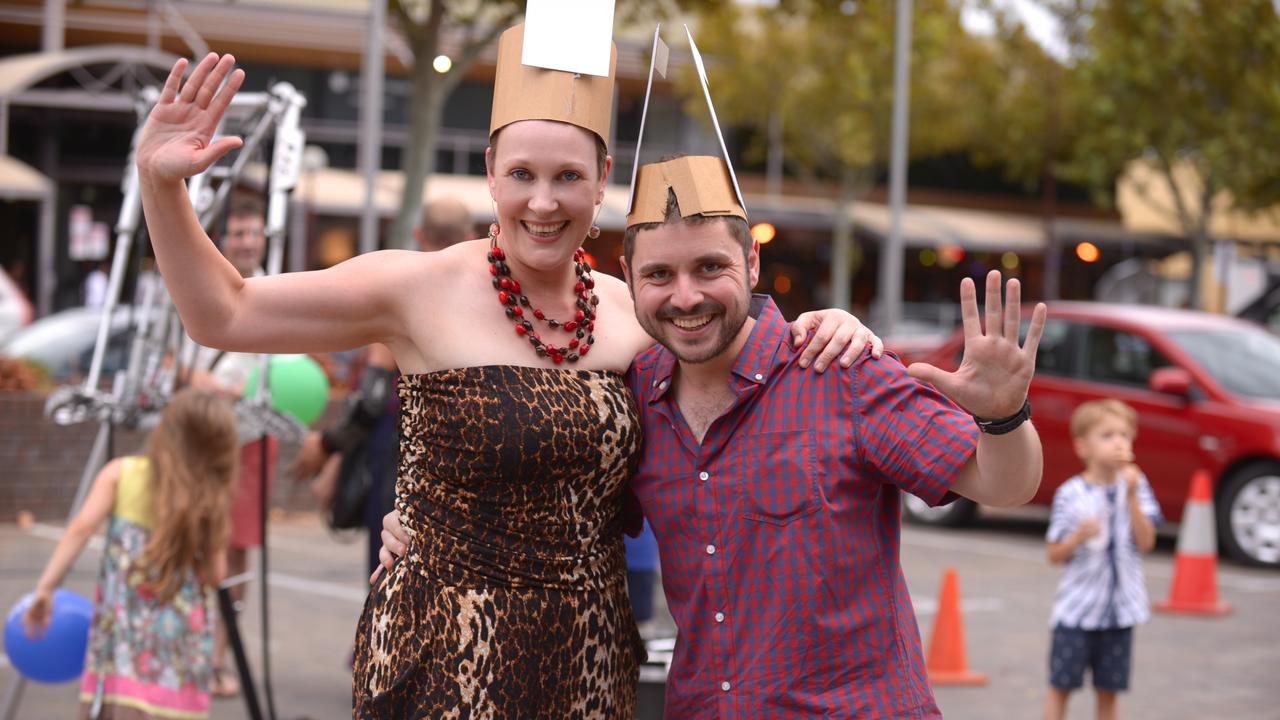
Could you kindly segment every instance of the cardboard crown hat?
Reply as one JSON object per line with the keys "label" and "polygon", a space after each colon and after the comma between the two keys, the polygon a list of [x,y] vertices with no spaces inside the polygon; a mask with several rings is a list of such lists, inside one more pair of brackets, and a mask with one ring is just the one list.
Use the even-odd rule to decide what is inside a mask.
{"label": "cardboard crown hat", "polygon": [[711,156],[683,156],[666,161],[647,164],[639,168],[635,184],[633,205],[627,217],[627,226],[664,222],[670,193],[674,193],[682,218],[694,215],[717,216],[736,216],[746,220],[746,213],[735,193],[729,166],[722,158]]}
{"label": "cardboard crown hat", "polygon": [[665,219],[669,195],[674,193],[682,218],[694,215],[717,216],[735,216],[748,220],[739,185],[729,157],[711,98],[704,64],[691,33],[685,26],[691,52],[700,79],[710,116],[721,150],[721,157],[707,156],[681,156],[673,159],[640,165],[640,156],[654,71],[665,77],[669,50],[659,37],[660,27],[655,30],[652,58],[633,168],[629,208],[627,214],[627,227],[648,223],[662,223]]}
{"label": "cardboard crown hat", "polygon": [[[569,123],[593,132],[608,146],[610,136],[616,64],[616,48],[611,40],[612,11],[602,47],[597,31],[592,39],[597,48],[607,48],[607,60],[601,63],[605,53],[597,53],[595,58],[569,57],[559,64],[538,53],[549,47],[581,48],[575,28],[540,21],[535,26],[534,3],[530,2],[526,23],[510,28],[503,33],[499,41],[490,131],[490,136],[507,125],[521,120],[551,120]],[[589,74],[592,70],[603,74]]]}

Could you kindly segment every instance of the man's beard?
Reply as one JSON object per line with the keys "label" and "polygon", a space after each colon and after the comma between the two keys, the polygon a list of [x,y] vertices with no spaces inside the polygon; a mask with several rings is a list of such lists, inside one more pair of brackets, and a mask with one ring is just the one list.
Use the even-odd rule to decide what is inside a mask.
{"label": "man's beard", "polygon": [[[711,300],[707,300],[690,309],[682,310],[669,305],[662,308],[656,313],[656,319],[645,318],[640,323],[647,333],[684,363],[698,364],[707,362],[719,356],[734,341],[747,319],[750,303],[748,298],[733,315],[724,304]],[[696,317],[703,315],[712,315],[712,323],[719,322],[719,328],[703,348],[687,349],[679,344],[672,336],[677,332],[667,320],[682,317]]]}

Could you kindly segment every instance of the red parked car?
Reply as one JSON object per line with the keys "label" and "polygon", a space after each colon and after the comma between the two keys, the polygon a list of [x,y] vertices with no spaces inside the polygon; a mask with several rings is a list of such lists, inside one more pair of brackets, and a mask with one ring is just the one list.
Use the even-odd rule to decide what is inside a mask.
{"label": "red parked car", "polygon": [[[1033,417],[1044,447],[1044,480],[1032,503],[1049,505],[1057,487],[1081,469],[1070,439],[1069,418],[1080,403],[1106,397],[1118,398],[1138,410],[1139,427],[1135,445],[1136,460],[1147,475],[1168,520],[1180,521],[1192,473],[1198,469],[1208,470],[1214,482],[1217,525],[1222,552],[1247,563],[1280,567],[1280,339],[1253,323],[1207,313],[1143,306],[1079,302],[1052,302],[1036,361],[1036,374],[1030,389]],[[903,506],[910,520],[951,526],[971,520],[978,508],[965,499],[944,508],[930,508],[910,496]],[[958,366],[964,348],[960,329],[932,353],[913,358],[951,371]]]}

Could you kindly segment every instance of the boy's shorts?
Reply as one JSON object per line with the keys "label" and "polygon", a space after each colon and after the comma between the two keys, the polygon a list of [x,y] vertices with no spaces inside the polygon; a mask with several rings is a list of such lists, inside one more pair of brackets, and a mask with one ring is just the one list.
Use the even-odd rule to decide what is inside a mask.
{"label": "boy's shorts", "polygon": [[1121,628],[1098,630],[1087,630],[1057,626],[1053,631],[1050,655],[1050,685],[1056,689],[1069,691],[1082,687],[1085,668],[1090,668],[1094,687],[1101,690],[1118,691],[1128,690],[1131,661],[1132,639],[1132,628]]}

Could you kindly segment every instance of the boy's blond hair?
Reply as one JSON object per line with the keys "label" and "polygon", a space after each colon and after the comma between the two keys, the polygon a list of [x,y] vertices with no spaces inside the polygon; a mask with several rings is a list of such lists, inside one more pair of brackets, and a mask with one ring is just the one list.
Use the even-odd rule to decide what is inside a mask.
{"label": "boy's blond hair", "polygon": [[1131,406],[1117,399],[1102,399],[1083,403],[1074,410],[1070,422],[1070,431],[1073,439],[1079,439],[1083,437],[1106,416],[1116,416],[1123,420],[1128,426],[1133,437],[1137,435],[1137,413]]}

